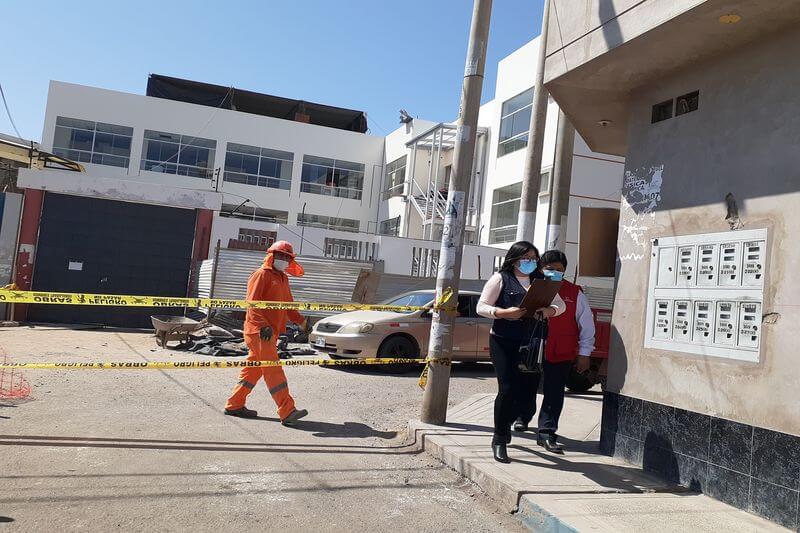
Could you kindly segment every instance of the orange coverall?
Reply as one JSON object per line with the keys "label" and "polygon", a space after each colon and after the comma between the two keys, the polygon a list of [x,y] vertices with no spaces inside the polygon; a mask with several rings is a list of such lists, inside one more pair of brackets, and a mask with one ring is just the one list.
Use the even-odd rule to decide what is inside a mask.
{"label": "orange coverall", "polygon": [[[244,329],[244,337],[249,350],[248,361],[279,361],[277,350],[278,335],[286,331],[287,319],[301,325],[304,320],[303,316],[294,310],[247,309]],[[289,391],[283,367],[276,367],[244,368],[240,371],[239,380],[226,404],[226,409],[233,410],[244,407],[247,397],[262,376],[271,395],[277,406],[279,416],[283,421],[295,408],[295,403]],[[274,301],[293,302],[287,275],[272,268],[269,256],[262,266],[249,277],[246,300],[251,301]],[[272,327],[273,337],[268,340],[262,340],[259,334],[262,327]]]}

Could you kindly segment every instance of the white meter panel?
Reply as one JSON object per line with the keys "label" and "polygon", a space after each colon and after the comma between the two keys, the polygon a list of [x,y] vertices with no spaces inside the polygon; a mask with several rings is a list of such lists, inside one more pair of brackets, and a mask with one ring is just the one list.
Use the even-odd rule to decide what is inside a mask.
{"label": "white meter panel", "polygon": [[744,286],[751,287],[762,287],[764,279],[764,260],[766,243],[763,241],[749,241],[743,243],[743,267],[742,282]]}
{"label": "white meter panel", "polygon": [[738,346],[743,348],[758,349],[760,338],[761,320],[762,316],[761,311],[761,304],[754,302],[741,302],[739,305],[739,327]]}
{"label": "white meter panel", "polygon": [[717,285],[718,256],[719,244],[703,244],[698,246],[697,285],[705,287],[713,287]]}
{"label": "white meter panel", "polygon": [[695,284],[696,268],[697,261],[696,252],[697,250],[695,246],[683,246],[678,248],[678,256],[677,279],[676,286],[681,287],[688,287]]}
{"label": "white meter panel", "polygon": [[720,263],[719,270],[719,285],[728,287],[741,285],[741,266],[742,246],[741,242],[728,242],[720,244],[719,259]]}
{"label": "white meter panel", "polygon": [[656,300],[655,305],[655,319],[653,331],[653,336],[654,338],[663,340],[672,338],[673,302],[670,300]]}
{"label": "white meter panel", "polygon": [[762,335],[763,288],[768,266],[768,234],[766,228],[693,235],[657,237],[651,241],[652,247],[647,305],[645,347],[660,350],[753,362],[758,362]]}
{"label": "white meter panel", "polygon": [[728,301],[718,301],[716,305],[715,328],[714,343],[721,346],[736,346],[737,338],[738,310],[738,306],[736,302]]}
{"label": "white meter panel", "polygon": [[673,247],[663,248],[659,248],[655,255],[657,259],[657,285],[660,287],[673,287],[676,282],[676,247]]}
{"label": "white meter panel", "polygon": [[714,314],[713,302],[709,301],[694,301],[694,313],[692,341],[701,344],[712,344],[714,339]]}
{"label": "white meter panel", "polygon": [[680,342],[689,342],[691,339],[692,325],[692,313],[693,311],[692,302],[688,300],[676,300],[674,303],[673,326],[673,340]]}

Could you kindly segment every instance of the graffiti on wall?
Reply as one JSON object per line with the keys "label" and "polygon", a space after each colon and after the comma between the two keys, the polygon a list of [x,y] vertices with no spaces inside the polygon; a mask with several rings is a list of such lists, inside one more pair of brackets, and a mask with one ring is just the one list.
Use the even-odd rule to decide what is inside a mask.
{"label": "graffiti on wall", "polygon": [[634,169],[626,171],[623,182],[620,227],[620,245],[619,256],[622,261],[638,261],[646,258],[647,244],[646,234],[655,221],[655,212],[661,202],[661,193],[664,165]]}

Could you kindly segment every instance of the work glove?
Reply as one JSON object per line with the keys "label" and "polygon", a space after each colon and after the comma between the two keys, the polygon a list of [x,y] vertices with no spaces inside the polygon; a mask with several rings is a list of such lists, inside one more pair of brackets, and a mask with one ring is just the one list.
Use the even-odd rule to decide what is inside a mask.
{"label": "work glove", "polygon": [[273,329],[269,326],[265,326],[260,329],[259,335],[261,339],[261,340],[268,341],[272,338],[273,334]]}

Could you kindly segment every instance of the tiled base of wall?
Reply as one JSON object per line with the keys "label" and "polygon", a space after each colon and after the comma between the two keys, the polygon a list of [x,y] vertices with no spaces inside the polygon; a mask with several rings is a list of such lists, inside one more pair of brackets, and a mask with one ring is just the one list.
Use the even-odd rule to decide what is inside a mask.
{"label": "tiled base of wall", "polygon": [[623,459],[650,472],[763,517],[794,530],[800,531],[800,437],[786,434],[613,393],[605,392],[600,446],[603,452]]}

